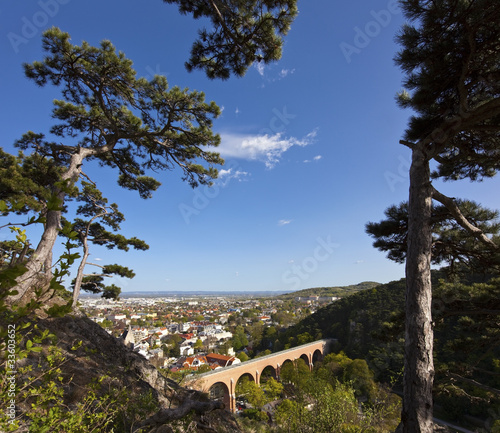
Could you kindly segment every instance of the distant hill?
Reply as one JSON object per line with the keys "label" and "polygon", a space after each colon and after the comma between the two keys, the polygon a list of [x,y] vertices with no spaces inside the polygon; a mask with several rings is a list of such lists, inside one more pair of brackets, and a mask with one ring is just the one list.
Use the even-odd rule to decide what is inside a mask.
{"label": "distant hill", "polygon": [[380,283],[370,281],[366,281],[354,285],[344,286],[322,287],[305,289],[278,296],[282,299],[291,299],[297,297],[320,296],[329,296],[344,297],[364,290],[371,289],[375,287],[380,285]]}

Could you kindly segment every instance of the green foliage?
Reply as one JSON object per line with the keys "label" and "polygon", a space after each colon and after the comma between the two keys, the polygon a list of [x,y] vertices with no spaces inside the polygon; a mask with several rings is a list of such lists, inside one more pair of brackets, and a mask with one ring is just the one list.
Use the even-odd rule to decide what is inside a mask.
{"label": "green foliage", "polygon": [[498,375],[498,361],[500,357],[500,348],[498,344],[498,317],[500,313],[500,278],[495,278],[486,283],[441,283],[436,289],[434,305],[434,317],[436,321],[436,347],[435,351],[436,385],[436,402],[445,408],[450,415],[460,420],[466,415],[487,419],[490,411],[500,411],[500,381]]}
{"label": "green foliage", "polygon": [[288,31],[298,11],[295,0],[282,0],[270,2],[261,0],[243,2],[233,1],[224,1],[204,2],[196,0],[163,0],[167,3],[179,5],[180,12],[185,14],[190,13],[196,18],[203,17],[207,18],[213,26],[212,30],[202,29],[199,33],[199,37],[193,45],[190,59],[186,64],[187,70],[202,69],[211,80],[215,78],[228,79],[232,73],[238,76],[243,76],[250,65],[255,61],[266,63],[281,59],[283,37]]}
{"label": "green foliage", "polygon": [[[446,272],[433,272],[434,297],[433,304],[434,332],[435,336],[434,359],[436,372],[435,383],[435,400],[438,405],[448,408],[446,412],[462,419],[466,414],[488,419],[488,409],[500,408],[497,394],[484,388],[500,389],[498,378],[500,353],[498,346],[497,320],[500,309],[500,284],[497,278],[483,282],[484,276],[469,275],[467,279],[462,277],[462,282],[446,282]],[[326,355],[317,372],[326,380],[335,379],[345,383],[352,383],[357,397],[364,395],[370,404],[375,404],[379,390],[373,386],[373,379],[399,386],[403,364],[404,314],[404,302],[405,280],[399,280],[342,299],[319,310],[284,333],[282,337],[283,341],[295,341],[298,335],[320,329],[326,337],[336,338],[338,349],[343,349],[342,353]],[[454,404],[456,409],[450,410]]]}
{"label": "green foliage", "polygon": [[252,380],[245,376],[237,382],[236,389],[236,395],[239,397],[243,397],[254,407],[260,410],[268,401],[265,394],[263,389]]}
{"label": "green foliage", "polygon": [[277,432],[317,432],[323,433],[335,432],[348,433],[355,432],[386,433],[393,432],[399,421],[400,402],[398,398],[396,402],[380,398],[377,405],[370,406],[360,406],[356,398],[354,389],[347,383],[343,384],[323,380],[320,375],[311,375],[303,393],[291,399],[283,400],[277,408],[275,414],[275,419],[278,426]]}
{"label": "green foliage", "polygon": [[274,401],[276,400],[282,395],[284,388],[283,384],[277,381],[273,378],[271,376],[265,383],[261,385],[263,387],[266,397],[269,401]]}
{"label": "green foliage", "polygon": [[242,362],[248,361],[249,359],[248,355],[243,351],[241,351],[235,356]]}
{"label": "green foliage", "polygon": [[256,408],[251,408],[247,409],[244,409],[241,414],[241,416],[254,420],[259,421],[266,421],[268,420],[268,416],[265,412],[260,409]]}
{"label": "green foliage", "polygon": [[[433,205],[432,209],[431,222],[433,235],[432,256],[432,263],[438,265],[447,264],[449,273],[466,273],[486,271],[491,273],[494,267],[500,267],[500,255],[494,248],[486,246],[461,226],[456,220],[455,216],[444,205]],[[381,251],[387,252],[387,258],[401,264],[406,260],[407,248],[408,218],[408,203],[404,202],[396,206],[394,205],[385,210],[386,219],[376,223],[371,222],[366,224],[366,232],[375,239],[373,246]],[[464,200],[456,200],[456,204],[464,217],[484,233],[498,242],[500,230],[500,223],[498,219],[498,212],[487,209],[472,201]]]}
{"label": "green foliage", "polygon": [[[160,184],[145,174],[146,169],[169,169],[177,161],[191,185],[210,183],[210,179],[216,176],[216,171],[192,163],[193,159],[203,159],[211,165],[223,162],[217,154],[203,151],[200,146],[217,146],[220,138],[211,133],[212,117],[218,116],[220,111],[214,103],[205,104],[203,93],[184,90],[175,87],[169,90],[165,77],[155,76],[150,82],[143,78],[137,79],[130,60],[122,53],[117,53],[110,41],[102,41],[99,47],[94,47],[85,42],[78,46],[71,44],[69,35],[54,27],[43,33],[43,47],[48,56],[43,60],[24,65],[26,76],[42,87],[49,83],[60,87],[65,100],[56,100],[52,116],[61,123],[54,126],[51,131],[58,137],[81,137],[78,145],[87,149],[94,148],[86,153],[96,158],[103,164],[117,169],[120,173],[119,183],[126,188],[137,190],[142,197],[148,197]],[[60,152],[67,152],[67,148],[45,140],[44,135],[28,133],[17,142],[18,147],[26,149],[37,144],[39,149],[56,149]],[[134,116],[134,107],[139,109],[141,117]],[[99,81],[99,87],[92,86]],[[175,112],[169,107],[176,107]]]}
{"label": "green foliage", "polygon": [[249,343],[249,342],[243,327],[241,326],[237,326],[232,338],[232,345],[235,351],[241,350],[246,347]]}
{"label": "green foliage", "polygon": [[29,212],[42,212],[47,208],[47,204],[51,199],[53,192],[53,185],[60,180],[61,171],[52,159],[43,156],[38,154],[26,155],[22,152],[15,156],[5,152],[0,147],[0,213],[4,216],[10,213],[21,214],[25,214]]}
{"label": "green foliage", "polygon": [[381,283],[367,281],[353,285],[345,286],[323,287],[305,289],[293,292],[285,295],[281,295],[280,298],[285,300],[292,299],[299,297],[319,296],[322,297],[342,297],[375,287]]}
{"label": "green foliage", "polygon": [[396,62],[406,74],[403,85],[405,89],[398,97],[399,105],[416,113],[410,120],[405,139],[410,141],[425,140],[430,145],[431,157],[437,156],[437,168],[433,176],[453,180],[467,178],[474,180],[493,176],[500,167],[499,148],[499,109],[498,98],[500,91],[498,78],[500,54],[496,48],[499,41],[497,26],[500,19],[500,8],[498,3],[487,0],[469,1],[453,1],[436,2],[420,1],[406,1],[400,2],[407,21],[397,38],[402,48],[395,58]]}
{"label": "green foliage", "polygon": [[[25,306],[6,305],[5,299],[14,292],[10,289],[16,284],[16,279],[27,270],[22,266],[0,269],[0,409],[0,430],[7,432],[16,430],[22,426],[29,425],[29,431],[34,433],[51,432],[58,433],[77,432],[85,433],[92,431],[97,433],[129,431],[130,426],[142,420],[158,409],[158,403],[151,393],[143,394],[131,399],[128,390],[110,386],[106,377],[102,377],[96,382],[85,388],[80,389],[81,395],[77,401],[70,401],[66,390],[72,387],[73,378],[64,372],[64,365],[77,357],[76,352],[82,344],[81,340],[73,346],[70,354],[64,354],[58,343],[56,336],[47,329],[39,329],[35,312],[41,305],[35,298]],[[47,312],[63,314],[67,312],[60,312],[68,306],[55,305]]]}
{"label": "green foliage", "polygon": [[[306,318],[280,335],[280,339],[283,344],[296,345],[298,336],[306,332],[314,336],[319,330],[325,338],[334,338],[338,341],[337,346],[352,358],[367,359],[372,370],[375,366],[374,357],[370,353],[379,353],[384,358],[376,360],[379,366],[375,371],[377,379],[389,381],[391,376],[400,371],[402,367],[402,345],[398,340],[402,334],[403,318],[401,311],[404,305],[404,296],[405,284],[404,279],[368,289],[341,299],[319,310],[314,314]],[[391,323],[392,329],[381,329],[383,323]]]}

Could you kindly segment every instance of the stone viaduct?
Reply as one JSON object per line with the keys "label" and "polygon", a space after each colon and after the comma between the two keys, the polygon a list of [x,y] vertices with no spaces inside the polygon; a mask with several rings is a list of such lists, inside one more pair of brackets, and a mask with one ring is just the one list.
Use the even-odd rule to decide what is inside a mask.
{"label": "stone viaduct", "polygon": [[235,390],[237,382],[242,376],[247,375],[253,379],[255,383],[260,384],[260,380],[264,370],[278,380],[280,376],[280,370],[285,362],[293,362],[300,358],[304,360],[311,370],[315,362],[322,360],[324,355],[328,353],[331,345],[336,340],[332,339],[323,339],[282,351],[234,365],[198,375],[188,376],[184,385],[190,388],[209,393],[212,399],[222,398],[226,407],[232,412],[236,412],[236,399]]}

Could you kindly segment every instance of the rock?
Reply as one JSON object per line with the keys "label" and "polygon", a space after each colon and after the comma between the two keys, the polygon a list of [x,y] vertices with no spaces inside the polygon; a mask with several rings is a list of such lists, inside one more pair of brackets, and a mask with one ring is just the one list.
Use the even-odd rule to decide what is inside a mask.
{"label": "rock", "polygon": [[[124,389],[131,401],[150,392],[160,407],[176,410],[189,406],[206,408],[210,413],[194,410],[189,412],[190,431],[231,433],[240,432],[239,427],[231,414],[223,409],[217,409],[218,404],[210,404],[206,395],[197,391],[188,390],[160,374],[158,370],[143,357],[127,348],[120,340],[108,334],[105,330],[82,314],[78,313],[59,318],[44,318],[37,320],[36,324],[41,331],[47,329],[57,337],[57,344],[66,360],[61,366],[61,375],[64,379],[64,404],[73,409],[86,394],[93,383],[100,380],[105,389]],[[21,362],[24,367],[31,365],[33,371],[29,374],[33,376],[40,373],[40,362],[48,353],[50,345],[47,341],[41,354],[33,353]],[[172,433],[172,427],[168,424],[149,425],[150,433]],[[182,432],[185,421],[181,419],[174,422],[177,431]],[[22,413],[31,409],[27,401],[18,405]],[[82,342],[77,350],[71,349]]]}

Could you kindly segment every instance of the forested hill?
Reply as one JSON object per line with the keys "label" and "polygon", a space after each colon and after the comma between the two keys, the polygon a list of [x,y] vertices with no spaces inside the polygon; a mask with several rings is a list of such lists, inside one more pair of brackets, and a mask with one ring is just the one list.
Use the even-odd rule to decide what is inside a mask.
{"label": "forested hill", "polygon": [[289,294],[280,295],[280,299],[290,299],[298,297],[302,297],[317,296],[325,297],[329,296],[342,297],[378,286],[380,283],[368,281],[366,282],[362,282],[358,284],[345,286],[322,287],[305,289],[294,292],[288,293]]}
{"label": "forested hill", "polygon": [[[339,343],[339,347],[347,353],[350,357],[367,358],[371,350],[381,345],[377,336],[384,326],[401,315],[404,305],[404,292],[405,284],[404,279],[386,284],[380,284],[375,287],[353,293],[317,311],[286,331],[286,338],[292,339],[306,332],[313,336],[321,334],[325,338],[336,338]],[[392,323],[391,328],[397,327],[396,323]],[[388,337],[386,333],[382,338]],[[400,324],[402,329],[402,319]]]}
{"label": "forested hill", "polygon": [[[459,282],[447,283],[442,280],[445,274],[435,271],[433,275],[434,358],[435,370],[434,398],[438,409],[449,419],[461,420],[465,417],[475,417],[486,421],[492,416],[488,411],[495,410],[500,414],[500,347],[498,343],[498,320],[500,309],[500,278],[479,278],[469,276]],[[343,351],[351,358],[366,359],[378,380],[388,383],[401,378],[404,355],[404,316],[405,280],[401,279],[347,296],[319,310],[287,330],[280,338],[281,343],[289,347],[310,337],[337,338],[338,344],[335,351]]]}

